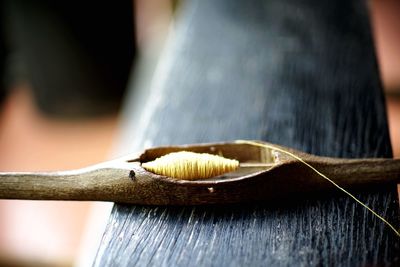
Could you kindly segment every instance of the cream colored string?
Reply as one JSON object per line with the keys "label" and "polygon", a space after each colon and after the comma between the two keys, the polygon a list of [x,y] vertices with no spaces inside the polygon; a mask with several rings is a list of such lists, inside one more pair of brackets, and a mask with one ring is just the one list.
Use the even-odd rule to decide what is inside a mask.
{"label": "cream colored string", "polygon": [[239,161],[233,159],[229,159],[216,155],[204,153],[197,153],[186,151],[180,151],[167,154],[158,158],[153,161],[142,163],[142,167],[149,171],[157,174],[180,179],[192,180],[197,179],[204,179],[216,176],[236,170],[239,166]]}
{"label": "cream colored string", "polygon": [[331,183],[340,190],[342,191],[349,196],[359,204],[365,208],[382,221],[393,230],[396,234],[396,235],[400,237],[400,231],[398,230],[390,223],[384,218],[369,207],[357,198],[352,194],[340,186],[331,179],[319,171],[311,165],[298,156],[290,152],[285,150],[268,144],[264,144],[252,141],[242,140],[236,140],[235,143],[242,144],[246,144],[267,148],[272,149],[281,152],[294,158],[302,163],[311,169],[320,176],[325,179]]}

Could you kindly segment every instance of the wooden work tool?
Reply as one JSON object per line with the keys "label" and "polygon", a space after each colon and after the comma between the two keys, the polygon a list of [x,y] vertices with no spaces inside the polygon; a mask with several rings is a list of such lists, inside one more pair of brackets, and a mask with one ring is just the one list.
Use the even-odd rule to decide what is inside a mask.
{"label": "wooden work tool", "polygon": [[[323,174],[329,177],[337,184],[344,188],[371,187],[390,183],[395,184],[400,182],[400,160],[394,159],[345,159],[322,157],[311,155],[288,148],[263,142],[235,141],[236,142],[160,147],[148,149],[144,152],[81,169],[69,171],[42,173],[0,173],[0,198],[17,199],[109,201],[125,203],[156,205],[192,205],[264,201],[276,198],[284,198],[294,194],[308,196],[309,193],[332,191],[336,189],[332,184],[325,180],[304,164],[307,163]],[[186,151],[215,154],[231,159],[235,159],[240,162],[240,166],[236,171],[201,180],[184,180],[158,175],[148,171],[142,167],[142,163],[151,161],[164,155],[178,151]],[[302,159],[303,163],[290,154]]]}

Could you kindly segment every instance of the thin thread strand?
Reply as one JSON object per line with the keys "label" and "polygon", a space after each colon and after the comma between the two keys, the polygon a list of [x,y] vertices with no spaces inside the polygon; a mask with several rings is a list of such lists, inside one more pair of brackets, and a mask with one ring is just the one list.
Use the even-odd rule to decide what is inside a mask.
{"label": "thin thread strand", "polygon": [[320,176],[325,179],[331,183],[336,187],[349,196],[359,204],[365,208],[382,221],[393,230],[396,234],[396,235],[400,237],[400,231],[398,230],[390,223],[384,218],[369,207],[357,198],[352,194],[340,186],[331,179],[319,171],[311,165],[298,156],[290,152],[280,148],[267,144],[258,143],[253,141],[241,140],[236,140],[235,143],[252,145],[262,147],[276,150],[292,157],[299,161],[311,169]]}

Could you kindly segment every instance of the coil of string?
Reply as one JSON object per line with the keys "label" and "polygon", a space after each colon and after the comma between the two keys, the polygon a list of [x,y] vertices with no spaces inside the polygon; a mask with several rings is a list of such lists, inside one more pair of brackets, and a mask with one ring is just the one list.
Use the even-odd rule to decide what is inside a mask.
{"label": "coil of string", "polygon": [[168,154],[158,158],[150,162],[143,163],[142,167],[151,172],[161,175],[172,177],[179,179],[193,180],[196,179],[204,179],[216,176],[236,170],[239,166],[239,161],[233,159],[229,159],[216,155],[204,153],[197,153],[185,151],[181,151]]}

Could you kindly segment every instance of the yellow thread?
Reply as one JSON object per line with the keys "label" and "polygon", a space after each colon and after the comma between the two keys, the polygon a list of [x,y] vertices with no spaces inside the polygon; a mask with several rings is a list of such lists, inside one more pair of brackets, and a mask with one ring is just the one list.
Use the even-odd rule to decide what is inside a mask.
{"label": "yellow thread", "polygon": [[290,152],[280,148],[271,145],[259,143],[252,141],[242,140],[238,140],[234,142],[236,143],[243,144],[247,144],[262,147],[272,149],[286,154],[296,159],[311,169],[320,176],[325,179],[331,183],[336,187],[352,198],[354,200],[369,211],[378,218],[391,228],[396,234],[396,235],[400,237],[400,231],[395,229],[395,227],[384,218],[366,205],[353,195],[349,192],[337,184],[335,182],[319,171],[311,165],[296,155]]}
{"label": "yellow thread", "polygon": [[236,170],[239,166],[239,161],[225,158],[220,156],[204,153],[197,153],[185,151],[179,151],[181,152],[176,152],[165,155],[153,161],[141,164],[143,168],[154,173],[179,179],[193,180],[196,179],[204,179],[216,176]]}

